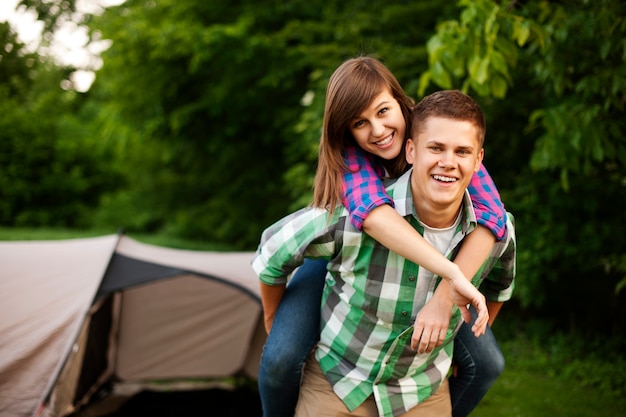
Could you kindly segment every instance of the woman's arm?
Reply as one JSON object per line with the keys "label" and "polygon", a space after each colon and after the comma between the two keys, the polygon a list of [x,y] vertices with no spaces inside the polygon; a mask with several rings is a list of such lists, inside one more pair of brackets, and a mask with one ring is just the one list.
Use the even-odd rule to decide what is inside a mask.
{"label": "woman's arm", "polygon": [[389,205],[382,205],[372,210],[366,218],[363,224],[363,230],[384,246],[400,255],[438,275],[442,276],[449,283],[448,293],[453,303],[458,305],[465,321],[469,322],[471,318],[466,306],[470,304],[474,305],[478,313],[478,317],[472,329],[477,336],[484,333],[488,319],[488,315],[484,296],[471,283],[462,272],[458,265],[454,264],[432,246],[403,218]]}
{"label": "woman's arm", "polygon": [[504,238],[506,231],[506,225],[507,217],[506,212],[498,191],[491,177],[483,164],[481,164],[479,171],[474,174],[468,187],[469,192],[475,212],[478,224],[483,226],[490,230],[498,241]]}
{"label": "woman's arm", "polygon": [[[438,286],[432,298],[419,313],[416,319],[414,336],[412,342],[412,347],[420,353],[427,352],[443,343],[451,315],[451,309],[453,302],[450,296],[450,289],[448,283],[444,281]],[[454,261],[459,267],[465,277],[474,277],[486,259],[495,244],[495,236],[490,230],[479,225],[475,230],[464,239],[462,246]],[[487,302],[488,320],[489,326],[493,322],[492,311]],[[465,308],[461,307],[461,313],[468,312]],[[447,313],[447,322],[445,319]],[[497,310],[493,311],[497,314]]]}

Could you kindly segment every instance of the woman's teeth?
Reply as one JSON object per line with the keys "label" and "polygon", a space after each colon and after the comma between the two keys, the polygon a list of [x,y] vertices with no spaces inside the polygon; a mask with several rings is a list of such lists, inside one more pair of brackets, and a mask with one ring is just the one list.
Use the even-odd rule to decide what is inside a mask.
{"label": "woman's teeth", "polygon": [[393,134],[391,134],[384,139],[374,143],[378,146],[384,146],[390,143],[392,143],[391,142],[393,138]]}

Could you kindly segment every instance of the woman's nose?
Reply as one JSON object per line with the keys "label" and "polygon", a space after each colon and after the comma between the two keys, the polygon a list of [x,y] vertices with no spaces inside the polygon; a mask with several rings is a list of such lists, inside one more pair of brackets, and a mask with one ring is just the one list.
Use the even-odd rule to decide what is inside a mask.
{"label": "woman's nose", "polygon": [[373,121],[372,124],[372,135],[375,137],[379,137],[383,135],[385,131],[385,128],[384,124],[380,121]]}

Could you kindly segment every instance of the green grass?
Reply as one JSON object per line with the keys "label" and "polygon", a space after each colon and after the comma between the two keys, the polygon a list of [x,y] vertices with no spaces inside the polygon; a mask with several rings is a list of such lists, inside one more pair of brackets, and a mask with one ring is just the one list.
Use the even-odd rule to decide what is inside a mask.
{"label": "green grass", "polygon": [[506,369],[471,415],[481,417],[549,417],[557,416],[580,417],[601,417],[626,416],[626,358],[623,351],[623,340],[602,341],[598,338],[594,341],[588,341],[572,335],[566,336],[556,334],[544,341],[530,340],[524,333],[499,342],[506,360]]}
{"label": "green grass", "polygon": [[[119,231],[115,230],[84,230],[49,228],[6,228],[0,227],[0,241],[33,240],[53,240],[94,237],[115,234]],[[128,236],[143,243],[174,248],[194,250],[205,250],[226,251],[230,249],[227,245],[204,241],[194,241],[162,234],[128,233],[124,233]]]}
{"label": "green grass", "polygon": [[[597,339],[585,339],[562,335],[540,336],[537,341],[529,339],[525,334],[510,331],[514,314],[507,314],[506,309],[494,330],[499,341],[507,362],[505,371],[472,414],[472,417],[610,417],[626,416],[626,358],[624,354],[624,340],[618,340],[611,343]],[[63,229],[26,229],[0,228],[0,240],[49,240],[91,237],[117,233],[113,230],[105,231],[96,230],[82,231]],[[222,245],[215,245],[208,242],[190,241],[165,235],[129,234],[132,238],[150,244],[195,250],[229,250]],[[527,330],[527,334],[540,334],[536,330]]]}
{"label": "green grass", "polygon": [[472,414],[472,416],[487,417],[552,417],[557,416],[580,417],[613,417],[626,415],[626,402],[625,398],[597,388],[584,387],[580,382],[527,370],[519,369],[509,360],[505,371]]}

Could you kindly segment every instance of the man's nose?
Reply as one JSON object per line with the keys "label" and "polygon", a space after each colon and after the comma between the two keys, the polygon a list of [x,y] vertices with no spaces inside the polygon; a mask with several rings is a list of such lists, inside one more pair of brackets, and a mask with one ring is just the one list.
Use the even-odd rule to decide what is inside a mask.
{"label": "man's nose", "polygon": [[440,158],[438,163],[439,167],[444,168],[449,168],[453,167],[455,162],[454,155],[453,153],[448,152],[444,152],[440,154]]}

